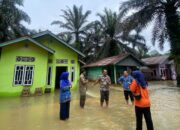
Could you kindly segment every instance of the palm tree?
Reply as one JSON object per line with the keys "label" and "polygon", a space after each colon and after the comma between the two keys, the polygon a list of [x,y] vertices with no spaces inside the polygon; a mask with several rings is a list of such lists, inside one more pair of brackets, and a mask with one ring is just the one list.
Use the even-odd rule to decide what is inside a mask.
{"label": "palm tree", "polygon": [[79,50],[82,50],[83,47],[81,41],[81,35],[83,35],[88,28],[89,30],[89,24],[87,24],[87,19],[90,14],[91,14],[91,10],[90,12],[89,10],[84,13],[83,12],[83,8],[82,6],[78,7],[75,4],[71,10],[68,6],[66,10],[62,10],[63,15],[60,16],[64,19],[64,22],[57,20],[59,21],[54,21],[53,20],[52,25],[61,25],[59,26],[68,30],[68,33],[73,34],[74,34],[75,38],[75,42],[76,46]]}
{"label": "palm tree", "polygon": [[64,33],[59,33],[58,36],[60,39],[69,44],[71,44],[72,39],[73,41],[73,37],[70,33],[66,33],[62,32]]}
{"label": "palm tree", "polygon": [[[120,8],[120,14],[121,16],[125,16],[124,25],[125,34],[127,34],[132,30],[136,29],[137,28],[146,28],[150,22],[154,22],[154,27],[152,33],[152,42],[154,45],[157,41],[158,42],[161,49],[163,49],[163,46],[166,40],[169,40],[171,48],[171,54],[174,59],[176,64],[177,76],[177,83],[180,87],[180,50],[180,22],[178,9],[180,9],[180,0],[129,0],[127,1],[122,3],[121,7]],[[127,13],[132,10],[136,12],[132,13],[128,17]]]}
{"label": "palm tree", "polygon": [[[137,55],[135,49],[134,51],[136,45],[140,46],[144,49],[143,47],[144,43],[141,42],[143,38],[142,36],[141,38],[138,31],[138,35],[130,35],[126,36],[122,35],[123,29],[122,31],[121,15],[117,15],[117,13],[112,11],[105,8],[104,13],[105,14],[99,14],[98,12],[97,16],[100,18],[99,23],[103,31],[104,38],[105,40],[103,45],[101,48],[101,49],[98,54],[99,54],[99,58],[103,58],[105,57],[112,56],[116,55],[125,50],[128,52],[132,53]],[[123,43],[133,43],[133,49],[131,49],[128,45]]]}
{"label": "palm tree", "polygon": [[26,27],[21,24],[22,21],[29,23],[30,23],[30,17],[23,11],[19,8],[17,7],[19,6],[23,6],[23,0],[1,0],[0,3],[0,42],[2,42],[22,36],[27,35],[31,32],[26,28]]}
{"label": "palm tree", "polygon": [[83,42],[85,43],[85,47],[83,51],[84,54],[87,54],[85,59],[86,63],[92,62],[96,60],[98,57],[98,55],[97,55],[100,50],[102,45],[103,45],[104,41],[103,31],[101,27],[101,26],[98,21],[93,21],[95,22],[89,23],[91,24],[91,28],[90,29],[86,31],[86,34]]}
{"label": "palm tree", "polygon": [[117,38],[117,36],[120,32],[120,31],[116,29],[119,28],[120,25],[119,20],[120,22],[120,17],[116,14],[118,13],[111,11],[113,10],[107,9],[105,7],[103,15],[99,13],[96,15],[100,18],[99,23],[102,29],[105,41],[104,42],[103,47],[102,45],[101,49],[98,54],[99,56],[97,57],[102,58],[107,57],[119,54],[120,52],[121,51],[122,51],[119,45]]}
{"label": "palm tree", "polygon": [[127,36],[129,37],[124,37],[125,40],[127,38],[127,42],[128,41],[132,44],[132,48],[135,49],[135,47],[139,47],[137,48],[142,49],[144,48],[146,51],[146,39],[144,38],[145,37],[140,34],[141,30],[141,28],[140,30],[139,28],[135,30],[135,34],[130,34]]}

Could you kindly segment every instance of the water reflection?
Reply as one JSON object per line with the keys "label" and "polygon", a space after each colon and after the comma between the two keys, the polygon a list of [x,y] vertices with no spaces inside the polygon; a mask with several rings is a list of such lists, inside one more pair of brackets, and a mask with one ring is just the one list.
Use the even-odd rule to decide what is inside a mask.
{"label": "water reflection", "polygon": [[[79,109],[78,91],[73,91],[73,98],[71,104],[71,113],[70,118],[67,122],[60,121],[58,116],[59,110],[59,106],[58,99],[59,101],[58,91],[53,94],[47,94],[43,96],[37,97],[22,98],[18,97],[8,98],[0,98],[0,130],[33,130],[60,130],[58,129],[67,130],[107,130],[105,129],[114,130],[135,130],[135,122],[134,107],[131,105],[127,106],[125,103],[122,90],[118,88],[111,89],[110,98],[110,104],[109,108],[101,108],[99,104],[99,90],[98,86],[91,87],[90,83],[88,91],[88,96],[86,104],[85,109]],[[168,129],[177,130],[180,128],[180,89],[176,88],[173,82],[153,82],[149,84],[150,88],[150,93],[152,104],[152,115],[154,123],[155,130],[170,130]]]}

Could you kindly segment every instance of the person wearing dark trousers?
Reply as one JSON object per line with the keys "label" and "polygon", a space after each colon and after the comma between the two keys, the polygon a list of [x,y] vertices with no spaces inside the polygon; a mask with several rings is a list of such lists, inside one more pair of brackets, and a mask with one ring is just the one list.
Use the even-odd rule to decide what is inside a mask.
{"label": "person wearing dark trousers", "polygon": [[127,71],[124,71],[123,76],[122,76],[118,79],[118,83],[121,83],[123,87],[124,92],[124,96],[127,104],[129,104],[129,96],[133,105],[134,103],[134,98],[132,92],[130,91],[130,87],[129,87],[133,79],[134,78],[130,75],[129,75]]}
{"label": "person wearing dark trousers", "polygon": [[71,84],[69,80],[68,79],[69,74],[68,72],[64,72],[61,74],[60,83],[60,111],[59,116],[60,120],[65,120],[69,119],[70,104],[71,96],[70,87],[71,89]]}
{"label": "person wearing dark trousers", "polygon": [[80,107],[83,108],[84,108],[86,99],[86,95],[80,95]]}
{"label": "person wearing dark trousers", "polygon": [[68,102],[62,103],[60,105],[60,120],[64,120],[69,119],[70,103],[70,101],[66,101]]}
{"label": "person wearing dark trousers", "polygon": [[153,130],[153,126],[151,114],[150,109],[150,107],[143,108],[139,107],[136,106],[135,109],[137,124],[136,123],[137,127],[137,130],[142,130],[142,119],[144,114],[145,122],[146,120],[147,129],[149,130]]}
{"label": "person wearing dark trousers", "polygon": [[104,100],[106,103],[106,107],[108,107],[109,103],[109,95],[110,91],[109,93],[110,90],[111,80],[107,73],[107,71],[105,68],[102,72],[102,76],[96,81],[94,85],[98,83],[100,83],[100,104],[102,108],[103,106]]}
{"label": "person wearing dark trousers", "polygon": [[130,86],[131,93],[132,92],[135,99],[134,103],[135,105],[136,124],[136,130],[142,130],[142,119],[144,115],[144,117],[146,122],[147,130],[154,130],[153,123],[151,115],[150,106],[150,101],[148,91],[147,83],[144,77],[144,74],[140,71],[133,71],[132,75],[134,78]]}
{"label": "person wearing dark trousers", "polygon": [[85,78],[85,74],[86,74],[85,70],[82,70],[81,73],[79,82],[79,86],[80,98],[80,107],[83,108],[84,108],[86,99],[86,95],[87,87],[88,80]]}

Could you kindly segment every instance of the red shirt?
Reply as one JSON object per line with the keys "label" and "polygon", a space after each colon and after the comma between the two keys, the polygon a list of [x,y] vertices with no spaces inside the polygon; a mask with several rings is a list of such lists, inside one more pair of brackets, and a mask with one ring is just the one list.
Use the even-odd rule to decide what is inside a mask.
{"label": "red shirt", "polygon": [[132,93],[137,94],[141,94],[141,99],[140,100],[136,100],[135,98],[135,106],[145,108],[146,107],[150,107],[150,101],[149,97],[148,88],[146,87],[147,88],[143,88],[137,84],[136,80],[133,80],[130,86],[130,89]]}

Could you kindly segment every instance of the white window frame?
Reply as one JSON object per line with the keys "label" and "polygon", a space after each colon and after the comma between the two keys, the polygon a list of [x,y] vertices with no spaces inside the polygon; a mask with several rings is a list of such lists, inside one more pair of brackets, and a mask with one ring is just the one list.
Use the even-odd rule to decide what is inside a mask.
{"label": "white window frame", "polygon": [[[47,73],[46,82],[47,86],[51,86],[52,82],[52,66],[48,66]],[[50,79],[50,84],[48,84],[48,80],[49,76],[48,78],[49,74],[49,68],[51,68]]]}
{"label": "white window frame", "polygon": [[[15,65],[14,72],[14,77],[13,84],[16,86],[24,84],[23,83],[23,79],[24,69],[24,65]],[[21,80],[22,80],[20,84],[19,83],[17,84],[14,82],[18,81],[16,79],[17,71],[17,67],[23,67],[21,78]],[[18,80],[19,79],[20,76],[18,76]]]}
{"label": "white window frame", "polygon": [[[23,85],[25,86],[29,86],[33,84],[34,74],[34,66],[32,65],[25,65],[24,68],[24,74]],[[25,84],[26,73],[29,71],[25,70],[28,68],[26,67],[32,67],[33,68],[31,72],[32,78],[30,79],[31,81],[30,85],[29,83],[27,83]],[[28,77],[29,79],[29,76]]]}
{"label": "white window frame", "polygon": [[[34,67],[35,69],[34,65],[15,65],[14,72],[14,77],[13,82],[14,86],[23,85],[24,86],[28,86],[33,85],[34,75]],[[14,82],[16,82],[15,78],[16,80],[17,68],[18,67],[23,67],[23,72],[21,76],[22,76],[22,80],[21,78],[22,81],[21,84],[17,84]],[[27,67],[33,67],[33,68],[31,72],[31,76],[32,74],[30,81],[31,79],[31,83],[25,83],[26,78],[25,80],[26,76],[26,75],[28,71],[27,72]]]}

